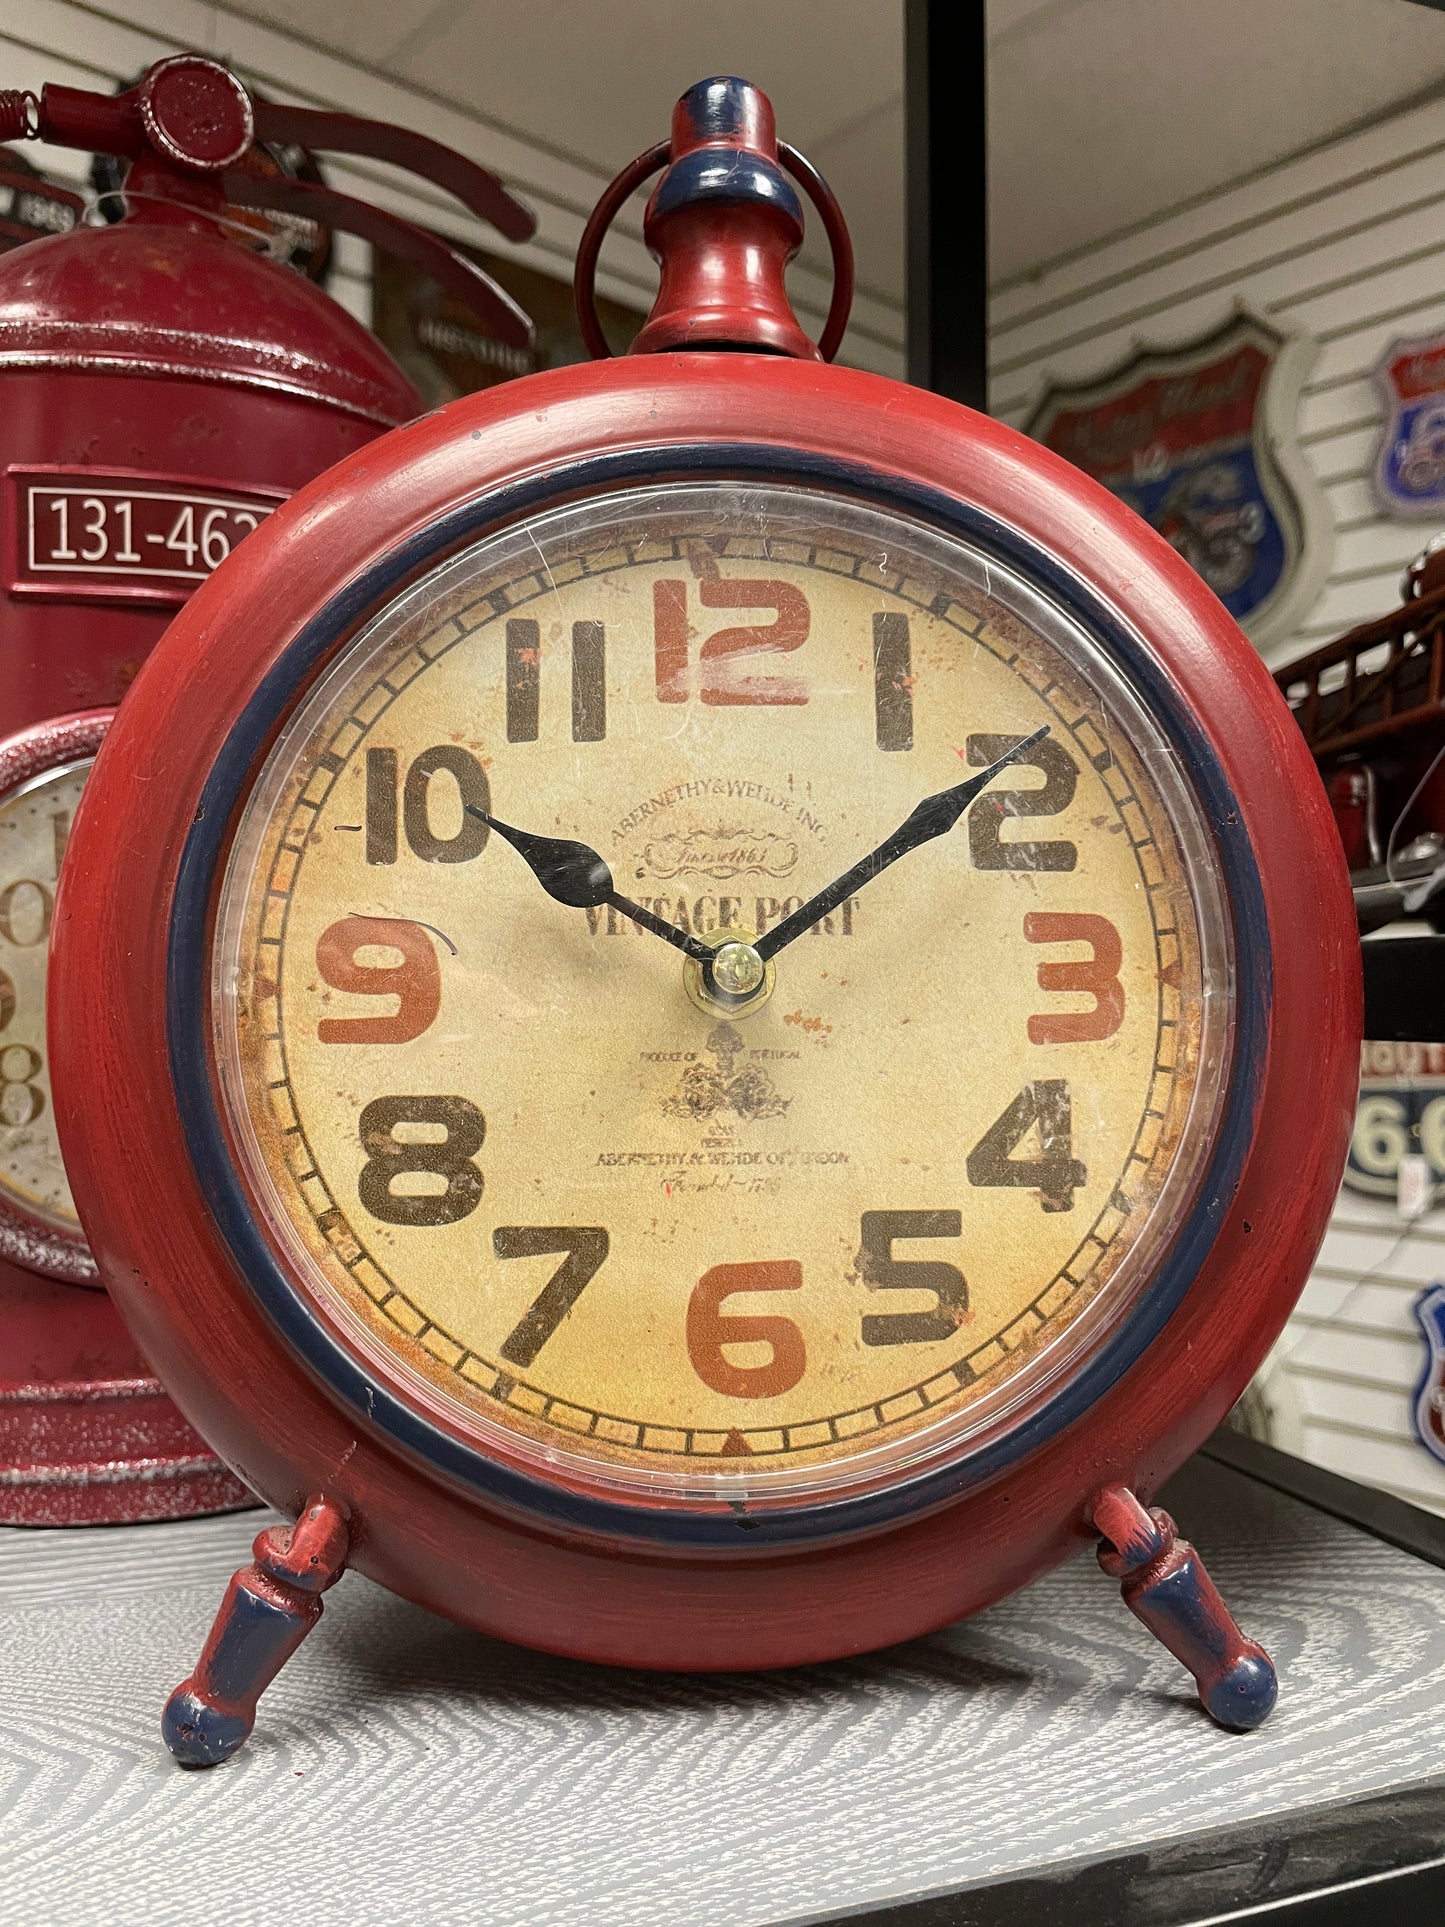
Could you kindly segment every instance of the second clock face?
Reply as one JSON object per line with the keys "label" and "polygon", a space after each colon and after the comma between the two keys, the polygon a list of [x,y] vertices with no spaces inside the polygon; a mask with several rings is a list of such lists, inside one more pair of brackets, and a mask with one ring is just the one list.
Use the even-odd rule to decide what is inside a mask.
{"label": "second clock face", "polygon": [[[980,553],[895,515],[808,491],[717,482],[610,496],[481,543],[412,589],[347,647],[287,723],[244,807],[219,907],[213,985],[223,1097],[253,1199],[296,1289],[407,1398],[468,1436],[639,1491],[817,1494],[959,1449],[1043,1398],[1130,1309],[1162,1259],[1208,1152],[1228,1061],[1229,937],[1208,836],[1176,758],[1103,650],[1035,589]],[[910,852],[778,954],[772,992],[742,1013],[709,1008],[678,953],[617,911],[558,904],[480,815],[596,847],[622,893],[689,933],[761,935],[896,829],[923,798],[965,779],[1047,724],[1049,735],[997,778],[950,834]]]}
{"label": "second clock face", "polygon": [[75,1233],[79,1224],[59,1151],[48,1073],[45,999],[48,944],[56,884],[73,816],[91,763],[89,758],[57,767],[26,782],[0,801],[0,1198],[46,1229]]}

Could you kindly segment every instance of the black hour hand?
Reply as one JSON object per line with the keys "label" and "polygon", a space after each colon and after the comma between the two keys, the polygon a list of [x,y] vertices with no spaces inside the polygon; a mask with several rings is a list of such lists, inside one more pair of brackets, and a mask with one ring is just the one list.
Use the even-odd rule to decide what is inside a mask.
{"label": "black hour hand", "polygon": [[516,828],[469,804],[466,811],[483,821],[517,851],[547,893],[555,900],[573,908],[611,907],[700,962],[710,961],[712,952],[705,944],[616,892],[609,866],[600,854],[582,842],[539,835]]}
{"label": "black hour hand", "polygon": [[572,908],[602,907],[614,893],[613,879],[608,865],[598,852],[583,843],[539,835],[511,826],[468,804],[468,812],[480,818],[520,854],[550,897]]}

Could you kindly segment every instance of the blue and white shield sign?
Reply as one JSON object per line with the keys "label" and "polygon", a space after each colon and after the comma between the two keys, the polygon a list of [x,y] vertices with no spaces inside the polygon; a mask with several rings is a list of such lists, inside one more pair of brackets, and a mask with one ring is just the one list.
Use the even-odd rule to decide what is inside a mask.
{"label": "blue and white shield sign", "polygon": [[1174,347],[1138,347],[1125,362],[1100,379],[1077,384],[1050,383],[1024,430],[1100,482],[1158,530],[1199,573],[1259,647],[1292,631],[1318,592],[1328,565],[1332,528],[1327,506],[1297,443],[1298,396],[1316,345],[1306,337],[1285,335],[1257,316],[1238,309],[1221,329]]}
{"label": "blue and white shield sign", "polygon": [[1394,341],[1375,370],[1375,381],[1386,407],[1386,421],[1374,469],[1375,491],[1386,510],[1394,517],[1438,521],[1445,517],[1445,330],[1432,335]]}

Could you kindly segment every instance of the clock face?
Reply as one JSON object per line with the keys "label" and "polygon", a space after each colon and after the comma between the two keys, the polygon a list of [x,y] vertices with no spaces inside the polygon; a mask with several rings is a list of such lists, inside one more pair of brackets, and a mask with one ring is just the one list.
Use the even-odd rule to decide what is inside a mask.
{"label": "clock face", "polygon": [[[1211,1148],[1229,1063],[1230,937],[1211,841],[1179,761],[1107,653],[1043,592],[962,540],[819,491],[718,481],[614,494],[485,539],[412,586],[348,643],[288,718],[242,807],[215,921],[212,999],[221,1098],[245,1188],[295,1295],[414,1409],[510,1461],[670,1504],[740,1492],[798,1503],[974,1450],[1050,1398],[1134,1309],[1162,1264]],[[1046,727],[953,828],[867,881],[777,955],[760,992],[738,1005],[712,995],[697,966],[617,908],[566,908],[478,813],[600,851],[622,896],[709,943],[760,937],[883,841],[925,797],[958,784]]]}
{"label": "clock face", "polygon": [[56,884],[73,816],[92,761],[87,758],[61,765],[16,787],[0,800],[0,1199],[48,1229],[78,1234],[79,1223],[59,1151],[49,1082],[45,1003],[48,944]]}

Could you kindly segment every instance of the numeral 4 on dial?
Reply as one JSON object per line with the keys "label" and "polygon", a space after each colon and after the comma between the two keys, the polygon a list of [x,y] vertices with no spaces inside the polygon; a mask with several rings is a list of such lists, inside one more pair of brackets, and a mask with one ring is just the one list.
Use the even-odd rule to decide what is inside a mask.
{"label": "numeral 4 on dial", "polygon": [[[1073,1209],[1075,1189],[1087,1183],[1087,1167],[1073,1155],[1071,1135],[1071,1097],[1068,1083],[1060,1078],[1030,1081],[988,1129],[968,1154],[965,1168],[969,1183],[980,1188],[1013,1187],[1037,1190],[1042,1209],[1048,1213]],[[1033,1128],[1037,1128],[1040,1156],[1018,1158],[1011,1155]]]}

